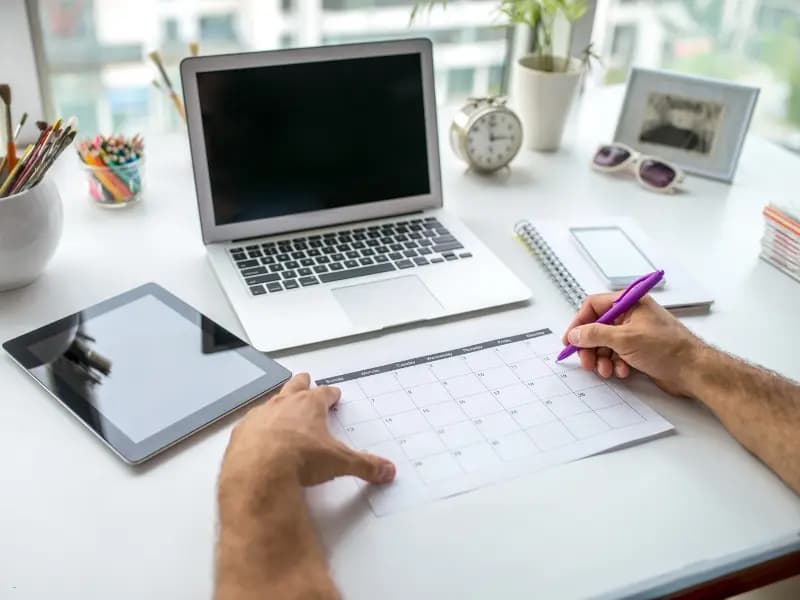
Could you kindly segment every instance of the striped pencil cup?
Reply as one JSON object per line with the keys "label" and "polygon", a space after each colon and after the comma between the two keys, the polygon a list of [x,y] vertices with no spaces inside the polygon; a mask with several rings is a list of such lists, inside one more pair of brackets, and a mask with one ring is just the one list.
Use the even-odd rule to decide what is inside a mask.
{"label": "striped pencil cup", "polygon": [[101,206],[109,208],[119,208],[133,204],[141,200],[143,195],[144,169],[144,157],[133,161],[119,165],[107,166],[90,165],[82,162],[81,167],[87,177],[89,194],[92,201]]}

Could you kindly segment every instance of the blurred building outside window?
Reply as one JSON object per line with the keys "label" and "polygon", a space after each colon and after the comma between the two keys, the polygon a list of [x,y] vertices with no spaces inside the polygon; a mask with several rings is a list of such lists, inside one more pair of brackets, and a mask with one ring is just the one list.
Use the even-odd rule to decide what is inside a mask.
{"label": "blurred building outside window", "polygon": [[82,132],[124,132],[129,133],[177,130],[182,126],[168,98],[151,84],[153,79],[160,80],[155,67],[147,58],[148,51],[159,50],[175,87],[179,90],[178,62],[189,54],[188,43],[199,42],[201,55],[424,36],[433,39],[438,103],[457,103],[469,96],[500,92],[506,49],[506,29],[501,26],[495,0],[461,0],[450,2],[446,10],[424,11],[410,27],[409,18],[413,3],[409,0],[26,0],[38,4],[45,59],[44,69],[57,114],[78,116]]}
{"label": "blurred building outside window", "polygon": [[[46,63],[45,70],[57,113],[78,115],[83,131],[153,131],[176,130],[181,126],[168,99],[150,84],[158,74],[146,55],[152,49],[160,50],[173,81],[178,87],[178,62],[188,54],[188,43],[198,41],[202,53],[209,54],[423,36],[433,39],[438,103],[453,105],[469,96],[500,92],[503,80],[508,39],[495,0],[456,0],[409,25],[412,0],[26,0],[38,4]],[[622,83],[631,65],[668,69],[760,86],[761,92],[752,130],[800,152],[800,0],[589,0],[598,2],[592,40],[603,59],[604,69],[594,69],[594,84]]]}

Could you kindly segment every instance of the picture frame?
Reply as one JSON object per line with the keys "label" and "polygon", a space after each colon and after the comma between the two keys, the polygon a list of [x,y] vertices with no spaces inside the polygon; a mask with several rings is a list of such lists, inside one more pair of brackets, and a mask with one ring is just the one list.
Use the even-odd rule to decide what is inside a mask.
{"label": "picture frame", "polygon": [[729,183],[733,181],[739,158],[759,95],[759,88],[715,79],[687,75],[669,71],[633,67],[629,74],[626,90],[614,137],[614,142],[621,142],[643,153],[660,157],[677,165],[689,173]]}

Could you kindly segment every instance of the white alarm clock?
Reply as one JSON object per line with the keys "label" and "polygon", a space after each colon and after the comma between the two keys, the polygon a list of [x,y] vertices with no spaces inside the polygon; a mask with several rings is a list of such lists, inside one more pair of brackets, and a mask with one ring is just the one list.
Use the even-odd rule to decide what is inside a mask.
{"label": "white alarm clock", "polygon": [[518,152],[522,142],[522,124],[517,115],[505,105],[507,99],[500,97],[472,98],[456,113],[450,128],[450,142],[455,154],[476,170],[482,172],[492,172],[508,165]]}

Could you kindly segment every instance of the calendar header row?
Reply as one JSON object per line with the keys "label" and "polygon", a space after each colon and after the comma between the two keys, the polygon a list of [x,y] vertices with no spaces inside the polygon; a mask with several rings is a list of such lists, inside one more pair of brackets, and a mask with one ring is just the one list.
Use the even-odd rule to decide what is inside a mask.
{"label": "calendar header row", "polygon": [[342,382],[414,366],[426,364],[440,360],[464,355],[483,350],[553,334],[549,328],[545,328],[512,336],[484,342],[435,354],[423,356],[398,362],[324,379],[317,380],[316,385],[335,385]]}

